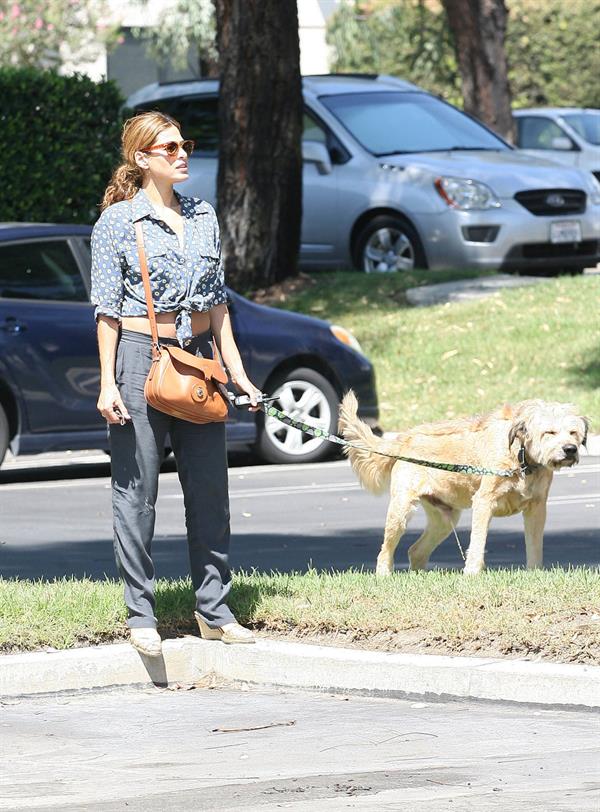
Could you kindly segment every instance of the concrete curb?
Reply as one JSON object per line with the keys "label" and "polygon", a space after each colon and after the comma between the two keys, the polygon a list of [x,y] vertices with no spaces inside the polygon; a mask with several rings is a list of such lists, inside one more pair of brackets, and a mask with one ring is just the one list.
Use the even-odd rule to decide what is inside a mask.
{"label": "concrete curb", "polygon": [[121,644],[56,652],[38,652],[0,657],[0,696],[21,696],[53,692],[138,684],[194,683],[211,671],[222,678],[271,685],[342,692],[346,691],[371,692],[404,696],[468,698],[559,706],[600,708],[600,667],[514,660],[386,653],[260,639],[254,646],[227,646],[217,642],[207,642],[191,636],[164,642],[162,658],[151,659],[141,656],[127,644]]}

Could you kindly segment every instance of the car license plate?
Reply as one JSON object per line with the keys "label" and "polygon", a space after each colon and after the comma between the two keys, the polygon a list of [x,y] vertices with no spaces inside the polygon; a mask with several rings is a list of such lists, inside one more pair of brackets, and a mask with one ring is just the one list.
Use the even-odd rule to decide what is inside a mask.
{"label": "car license plate", "polygon": [[580,221],[562,221],[556,222],[550,224],[550,241],[553,243],[574,243],[581,242],[582,238]]}

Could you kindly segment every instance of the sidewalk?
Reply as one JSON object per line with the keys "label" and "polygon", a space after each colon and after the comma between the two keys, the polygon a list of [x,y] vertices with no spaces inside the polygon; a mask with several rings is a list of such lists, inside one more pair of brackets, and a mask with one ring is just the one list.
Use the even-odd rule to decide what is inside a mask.
{"label": "sidewalk", "polygon": [[230,646],[188,636],[164,642],[162,658],[142,657],[127,643],[62,651],[25,653],[0,657],[0,696],[9,697],[115,686],[154,684],[160,686],[175,683],[194,685],[211,672],[224,679],[264,685],[402,697],[482,699],[565,707],[600,708],[600,667],[505,659],[396,654],[259,639],[255,645]]}

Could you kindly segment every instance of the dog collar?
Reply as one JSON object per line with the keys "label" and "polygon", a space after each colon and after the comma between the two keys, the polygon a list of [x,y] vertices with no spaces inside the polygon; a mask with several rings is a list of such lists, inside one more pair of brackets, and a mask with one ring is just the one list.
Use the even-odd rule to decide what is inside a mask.
{"label": "dog collar", "polygon": [[539,467],[538,465],[533,465],[527,462],[525,447],[523,443],[519,450],[518,454],[519,470],[522,476],[526,476],[532,474],[535,469]]}

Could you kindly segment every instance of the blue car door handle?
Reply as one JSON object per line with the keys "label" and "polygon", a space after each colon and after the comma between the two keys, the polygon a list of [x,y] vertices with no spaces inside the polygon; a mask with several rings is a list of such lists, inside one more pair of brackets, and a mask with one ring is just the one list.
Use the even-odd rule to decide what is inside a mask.
{"label": "blue car door handle", "polygon": [[27,329],[25,324],[21,322],[14,317],[6,317],[4,321],[0,326],[0,329],[11,334],[18,334],[22,332]]}

